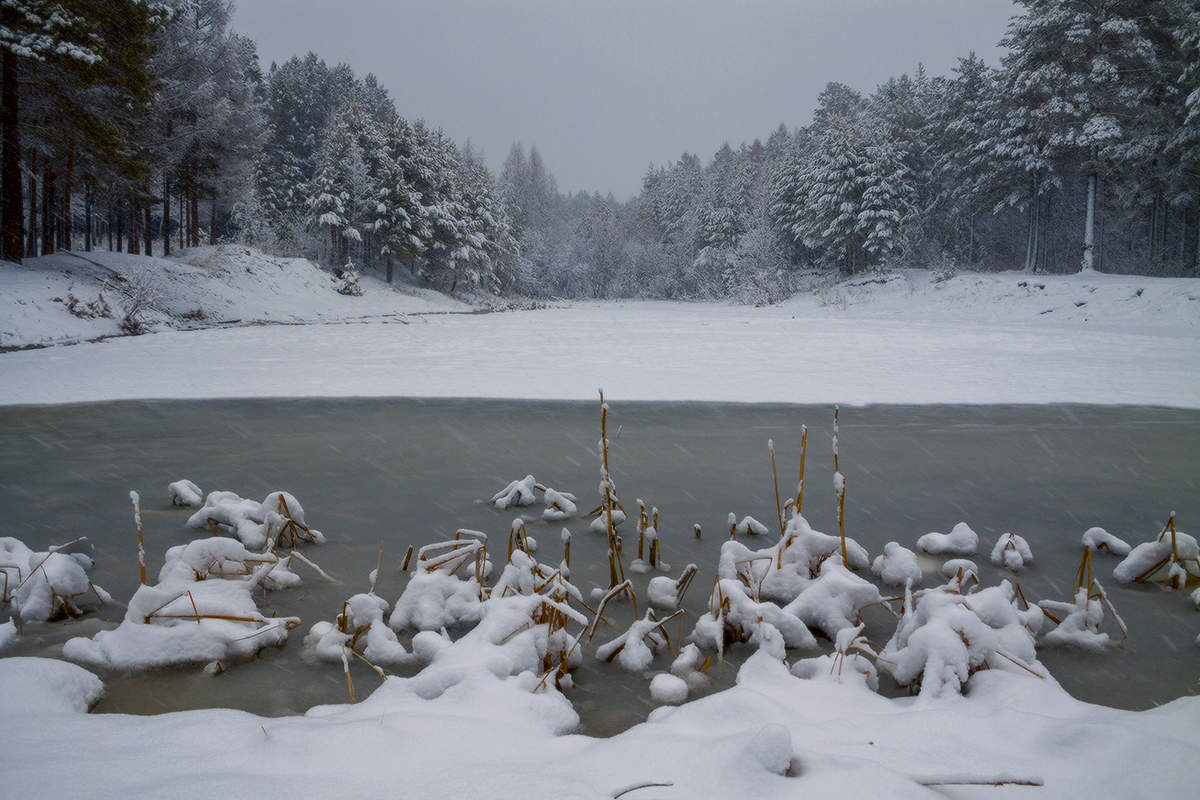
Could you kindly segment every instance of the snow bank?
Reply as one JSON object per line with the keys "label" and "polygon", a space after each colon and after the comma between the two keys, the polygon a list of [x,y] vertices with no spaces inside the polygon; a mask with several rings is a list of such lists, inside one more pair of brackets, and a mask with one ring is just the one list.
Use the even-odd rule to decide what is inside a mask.
{"label": "snow bank", "polygon": [[183,507],[201,506],[204,496],[199,487],[192,481],[184,479],[168,484],[168,497],[172,505]]}
{"label": "snow bank", "polygon": [[140,319],[150,330],[191,329],[221,324],[325,322],[388,318],[400,321],[410,314],[469,309],[465,305],[432,291],[388,286],[373,277],[360,277],[364,297],[348,297],[338,293],[338,279],[305,259],[268,256],[253,248],[234,245],[193,248],[172,258],[159,258],[102,251],[55,254],[27,260],[21,265],[0,261],[0,347],[74,342],[99,337],[121,335],[120,321],[137,299],[144,308]]}

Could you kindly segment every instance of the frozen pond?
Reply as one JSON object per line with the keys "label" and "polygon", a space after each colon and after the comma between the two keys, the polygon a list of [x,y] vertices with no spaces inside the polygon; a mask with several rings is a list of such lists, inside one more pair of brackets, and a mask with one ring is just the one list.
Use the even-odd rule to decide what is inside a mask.
{"label": "frozen pond", "polygon": [[[126,492],[141,492],[150,576],[155,576],[166,547],[192,539],[183,524],[190,512],[169,507],[166,484],[186,476],[208,491],[224,488],[258,500],[275,488],[293,492],[330,543],[304,551],[343,582],[332,586],[305,575],[303,587],[268,595],[278,613],[302,617],[287,646],[212,678],[192,669],[132,676],[105,675],[108,692],[97,711],[153,712],[228,705],[267,715],[299,713],[316,704],[347,701],[340,665],[306,663],[300,656],[300,643],[312,622],[333,619],[347,595],[366,590],[380,542],[385,549],[378,593],[393,602],[404,586],[399,562],[408,544],[438,541],[462,527],[481,529],[503,543],[514,512],[496,512],[483,501],[510,481],[531,472],[544,484],[579,495],[581,512],[597,503],[599,416],[597,403],[368,399],[140,402],[0,409],[0,534],[18,537],[37,550],[86,534],[96,546],[94,579],[123,601],[137,586],[136,544]],[[841,470],[847,477],[846,530],[875,555],[891,539],[913,548],[919,535],[966,520],[980,535],[981,578],[993,584],[1001,573],[984,562],[996,538],[1009,529],[1028,538],[1037,560],[1019,579],[1028,598],[1068,599],[1084,529],[1097,524],[1132,543],[1155,537],[1171,509],[1177,510],[1180,529],[1196,535],[1200,510],[1200,412],[1150,408],[1065,406],[912,407],[872,406],[841,411]],[[810,427],[805,515],[816,529],[836,533],[831,480],[831,407],[649,403],[623,403],[611,398],[610,428],[612,476],[628,509],[638,497],[659,508],[663,558],[677,570],[690,561],[701,567],[686,604],[694,611],[705,601],[730,511],[773,523],[775,506],[766,441],[775,440],[782,492],[792,491],[799,459],[801,423]],[[1098,555],[1095,569],[1131,630],[1128,643],[1104,655],[1045,650],[1039,656],[1064,686],[1081,699],[1129,708],[1144,708],[1194,691],[1200,674],[1199,617],[1181,593],[1119,586],[1110,578],[1114,559]],[[589,733],[609,734],[643,718],[650,707],[646,680],[593,661],[590,650],[572,697]],[[59,655],[64,640],[116,623],[123,610],[111,607],[77,621],[30,627],[7,654]],[[573,579],[585,592],[606,580],[602,541],[574,518]],[[560,528],[531,521],[541,560],[555,564],[561,558]],[[883,613],[868,618],[871,640],[882,646],[893,627]],[[361,695],[378,681],[365,667],[354,674]],[[717,688],[732,681],[733,666],[714,671]],[[692,523],[703,525],[703,539],[693,538]],[[611,616],[627,623],[628,607]]]}

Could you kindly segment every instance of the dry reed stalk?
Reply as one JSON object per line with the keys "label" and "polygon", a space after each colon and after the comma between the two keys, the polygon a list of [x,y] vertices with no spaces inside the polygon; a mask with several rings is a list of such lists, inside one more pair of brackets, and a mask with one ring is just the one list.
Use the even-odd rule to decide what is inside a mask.
{"label": "dry reed stalk", "polygon": [[702,533],[702,529],[700,523],[694,523],[693,528],[694,538],[698,540],[701,539]]}
{"label": "dry reed stalk", "polygon": [[409,544],[402,565],[402,571],[406,573],[409,569],[411,560],[414,553],[414,546]]}
{"label": "dry reed stalk", "polygon": [[595,617],[592,624],[589,629],[588,640],[591,641],[603,617],[603,613],[606,608],[608,603],[617,596],[623,593],[627,593],[633,601],[635,618],[637,614],[636,596],[634,595],[631,582],[627,579],[622,583],[610,589],[602,598],[598,605]]}
{"label": "dry reed stalk", "polygon": [[637,558],[641,561],[644,557],[644,537],[646,529],[650,523],[645,508],[644,502],[640,498],[636,500],[639,508],[638,537],[638,554]]}
{"label": "dry reed stalk", "polygon": [[802,437],[799,473],[797,488],[797,493],[794,506],[796,516],[800,516],[802,512],[802,504],[804,488],[804,479],[806,455],[807,438],[808,430],[806,425],[802,425]]}
{"label": "dry reed stalk", "polygon": [[356,703],[356,699],[354,687],[349,668],[349,661],[345,652],[346,648],[343,647],[343,650],[341,656],[345,676],[347,681],[348,691],[351,703]]}
{"label": "dry reed stalk", "polygon": [[[292,559],[298,559],[317,572],[320,577],[327,581],[333,583],[338,581],[324,571],[321,567],[298,551],[294,551],[288,555],[289,566]],[[248,560],[248,563],[253,563],[252,560]]]}
{"label": "dry reed stalk", "polygon": [[1075,572],[1074,581],[1076,591],[1082,588],[1091,586],[1092,582],[1092,572],[1091,549],[1085,546],[1083,555],[1079,566]]}
{"label": "dry reed stalk", "polygon": [[838,489],[837,496],[838,506],[838,520],[840,541],[843,564],[848,570],[849,568],[845,531],[844,517],[845,487],[846,481],[843,475]]}
{"label": "dry reed stalk", "polygon": [[969,786],[1002,786],[1009,785],[1039,787],[1044,786],[1044,780],[1039,777],[1021,778],[1002,775],[995,777],[947,777],[943,778],[933,777],[914,777],[910,778],[917,784],[928,787],[939,786],[952,786],[956,785]]}
{"label": "dry reed stalk", "polygon": [[193,612],[195,616],[195,620],[198,625],[200,624],[200,616],[193,596],[190,590],[187,593],[193,609]]}
{"label": "dry reed stalk", "polygon": [[571,544],[571,537],[568,531],[564,528],[563,542],[564,546],[564,563],[567,568],[570,569]]}
{"label": "dry reed stalk", "polygon": [[681,602],[684,595],[698,572],[697,566],[693,563],[689,563],[682,572],[679,579],[675,582],[675,587],[677,604]]}
{"label": "dry reed stalk", "polygon": [[995,650],[996,654],[1001,656],[1021,668],[1040,679],[1045,679],[1046,676],[1038,672],[1022,661],[1000,650]]}
{"label": "dry reed stalk", "polygon": [[49,577],[45,572],[43,565],[49,558],[52,555],[74,545],[87,540],[87,537],[79,537],[62,545],[49,548],[46,556],[39,561],[30,571],[29,575],[22,579],[14,591],[14,594],[21,589],[28,580],[40,569],[41,569],[49,584]]}
{"label": "dry reed stalk", "polygon": [[785,528],[784,523],[783,510],[780,497],[776,463],[775,451],[772,439],[768,439],[768,448],[770,456],[774,490],[777,508],[777,519],[779,526],[781,537],[784,535]]}
{"label": "dry reed stalk", "polygon": [[616,790],[611,795],[611,799],[616,800],[624,795],[634,791],[646,788],[663,787],[671,787],[675,784],[671,782],[643,782]]}
{"label": "dry reed stalk", "polygon": [[140,507],[140,499],[137,492],[131,490],[129,495],[134,511],[134,519],[136,527],[138,546],[139,579],[141,585],[146,585],[145,548],[144,549],[143,531]]}

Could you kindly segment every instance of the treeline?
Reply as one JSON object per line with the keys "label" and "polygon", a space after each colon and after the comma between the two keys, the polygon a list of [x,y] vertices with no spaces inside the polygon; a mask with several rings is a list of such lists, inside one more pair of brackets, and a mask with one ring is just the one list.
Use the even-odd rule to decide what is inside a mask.
{"label": "treeline", "polygon": [[370,75],[360,81],[346,65],[330,67],[313,54],[261,71],[253,41],[230,31],[231,0],[8,0],[0,5],[0,47],[3,57],[3,255],[12,261],[65,248],[105,247],[149,254],[228,239],[250,241],[276,251],[310,256],[339,270],[357,266],[404,267],[430,285],[446,290],[511,290],[516,250],[492,176],[470,147],[458,147],[440,131],[400,117],[385,89]]}
{"label": "treeline", "polygon": [[735,297],[765,302],[787,294],[801,271],[829,269],[850,273],[884,264],[1069,272],[1087,269],[1160,275],[1194,275],[1200,265],[1200,7],[1181,0],[1021,0],[1023,14],[1013,19],[1002,44],[1009,51],[997,69],[968,54],[950,76],[905,75],[887,80],[868,96],[840,83],[830,83],[820,96],[809,126],[790,131],[782,126],[766,139],[737,149],[723,146],[706,165],[693,154],[647,172],[641,193],[627,204],[595,196],[564,197],[545,190],[553,178],[510,178],[546,170],[515,149],[501,176],[501,191],[535,214],[512,213],[521,250],[520,285],[527,293],[578,296]]}
{"label": "treeline", "polygon": [[157,254],[219,240],[244,240],[277,252],[310,256],[333,268],[405,269],[412,278],[446,291],[513,292],[531,296],[731,298],[763,303],[790,293],[801,274],[815,270],[859,271],[887,264],[1069,272],[1084,269],[1170,275],[1195,274],[1200,260],[1200,10],[1192,0],[1023,0],[1002,42],[1008,53],[995,69],[969,54],[949,76],[901,75],[864,94],[839,82],[827,85],[807,127],[780,127],[763,141],[719,149],[708,163],[691,154],[646,172],[641,192],[627,203],[595,194],[561,194],[537,151],[515,145],[496,178],[469,145],[456,145],[438,129],[402,117],[379,81],[309,55],[261,70],[253,42],[229,30],[230,0],[6,0],[0,4],[0,54],[3,58],[2,244],[4,257],[15,260],[63,248],[105,247]]}

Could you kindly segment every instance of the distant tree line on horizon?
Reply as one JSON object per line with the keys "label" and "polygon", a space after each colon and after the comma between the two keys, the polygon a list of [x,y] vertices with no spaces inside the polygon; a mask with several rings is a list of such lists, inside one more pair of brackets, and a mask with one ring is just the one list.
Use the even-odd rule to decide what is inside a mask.
{"label": "distant tree line on horizon", "polygon": [[458,146],[439,129],[403,118],[378,80],[308,54],[261,71],[253,42],[229,30],[231,0],[8,0],[0,6],[0,54],[3,58],[2,240],[4,257],[13,260],[61,249],[102,247],[157,254],[214,241],[246,241],[276,253],[304,255],[339,270],[352,265],[449,291],[572,297],[732,298],[764,303],[793,292],[800,275],[824,270],[848,273],[894,265],[1063,272],[1087,269],[1157,275],[1195,275],[1200,267],[1200,9],[1191,0],[1022,0],[1001,44],[1008,51],[996,69],[968,54],[950,76],[900,75],[865,94],[841,83],[828,83],[808,125],[733,148],[726,144],[706,163],[692,153],[646,172],[640,194],[623,203],[594,193],[562,194],[537,150],[514,144],[497,177],[468,143]]}

